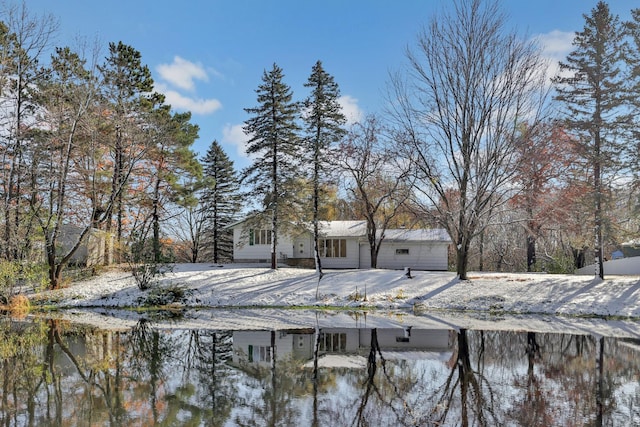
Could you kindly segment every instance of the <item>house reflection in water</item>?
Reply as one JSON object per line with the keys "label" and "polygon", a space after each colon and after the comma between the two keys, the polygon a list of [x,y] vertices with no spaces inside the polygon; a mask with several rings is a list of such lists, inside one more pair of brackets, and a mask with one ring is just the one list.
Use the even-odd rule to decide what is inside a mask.
{"label": "house reflection in water", "polygon": [[[371,348],[372,328],[321,328],[316,336],[315,329],[301,329],[270,331],[233,331],[233,363],[237,365],[253,364],[267,366],[275,360],[281,360],[289,358],[305,362],[313,360],[316,338],[318,342],[319,366],[339,366],[365,368],[367,355]],[[437,359],[445,362],[450,359],[457,341],[456,331],[444,329],[417,329],[410,327],[403,328],[375,328],[379,347],[384,359]]]}

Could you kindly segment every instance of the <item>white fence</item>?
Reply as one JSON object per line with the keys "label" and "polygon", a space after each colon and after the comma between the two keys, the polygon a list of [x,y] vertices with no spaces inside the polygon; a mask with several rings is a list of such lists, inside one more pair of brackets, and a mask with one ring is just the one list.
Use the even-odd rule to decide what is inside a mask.
{"label": "white fence", "polygon": [[[640,275],[640,257],[631,257],[604,262],[604,271],[605,275]],[[596,275],[596,268],[595,264],[576,270],[576,274],[583,275]]]}

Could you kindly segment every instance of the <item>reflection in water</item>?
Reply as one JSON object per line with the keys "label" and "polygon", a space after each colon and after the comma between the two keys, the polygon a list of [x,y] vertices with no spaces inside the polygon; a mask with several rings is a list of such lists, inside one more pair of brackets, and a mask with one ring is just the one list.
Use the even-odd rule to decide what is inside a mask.
{"label": "reflection in water", "polygon": [[0,426],[115,426],[148,425],[211,426],[468,426],[520,425],[527,426],[572,425],[640,425],[640,342],[601,337],[523,332],[428,330],[412,328],[317,328],[286,330],[229,331],[197,330],[160,330],[144,320],[131,329],[101,330],[53,320],[24,322],[7,320],[0,323]]}

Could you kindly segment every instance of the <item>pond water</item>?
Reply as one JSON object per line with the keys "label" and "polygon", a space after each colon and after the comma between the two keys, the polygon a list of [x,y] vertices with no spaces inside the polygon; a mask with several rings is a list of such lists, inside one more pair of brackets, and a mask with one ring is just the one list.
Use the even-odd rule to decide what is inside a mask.
{"label": "pond water", "polygon": [[640,340],[597,335],[461,329],[455,328],[314,326],[284,329],[265,328],[234,330],[164,328],[142,319],[130,327],[106,329],[58,320],[13,320],[5,317],[0,323],[0,426],[393,426],[525,426],[640,425]]}

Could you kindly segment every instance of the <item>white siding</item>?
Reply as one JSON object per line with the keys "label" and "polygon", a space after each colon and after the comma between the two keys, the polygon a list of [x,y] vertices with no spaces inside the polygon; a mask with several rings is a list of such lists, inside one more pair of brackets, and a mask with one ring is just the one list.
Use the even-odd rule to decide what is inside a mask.
{"label": "white siding", "polygon": [[[604,266],[604,271],[605,275],[640,275],[640,257],[630,257],[609,261],[605,261]],[[576,269],[576,274],[583,275],[596,275],[596,265],[590,265],[577,270]]]}
{"label": "white siding", "polygon": [[[377,268],[394,269],[401,269],[408,267],[417,270],[425,270],[446,271],[448,268],[448,243],[440,242],[391,242],[383,241],[378,256]],[[369,268],[371,260],[369,247],[368,243],[363,243],[360,253],[362,257],[361,262],[361,268]],[[396,249],[408,249],[410,254],[397,254]]]}
{"label": "white siding", "polygon": [[345,353],[357,353],[361,346],[360,337],[360,329],[354,328],[322,328],[321,331],[322,334],[339,334],[343,333],[346,334],[346,346]]}
{"label": "white siding", "polygon": [[[419,229],[415,230],[397,229],[386,231],[387,238],[383,243],[378,258],[378,268],[402,269],[407,267],[418,270],[438,270],[443,271],[448,269],[448,245],[452,242],[443,229]],[[370,252],[365,238],[366,221],[332,221],[323,223],[321,229],[321,239],[345,239],[347,246],[346,257],[322,257],[322,267],[330,269],[370,268]],[[269,262],[271,255],[271,245],[249,245],[248,233],[243,233],[243,222],[233,225],[234,239],[234,262]],[[277,254],[279,260],[286,258],[312,260],[314,256],[313,249],[313,241],[311,232],[305,232],[293,238],[283,233],[279,234]],[[409,253],[397,253],[396,249],[406,249]]]}
{"label": "white siding", "polygon": [[[238,226],[233,229],[234,237],[234,262],[268,262],[271,258],[271,245],[249,245],[249,240],[247,232],[243,237],[242,226]],[[279,235],[277,248],[278,260],[284,257],[292,257],[293,253],[293,244],[290,238],[285,235]]]}
{"label": "white siding", "polygon": [[322,267],[330,269],[335,268],[339,269],[342,268],[359,268],[359,245],[357,240],[350,239],[346,239],[346,243],[347,249],[346,254],[347,256],[343,258],[325,257],[321,258]]}

